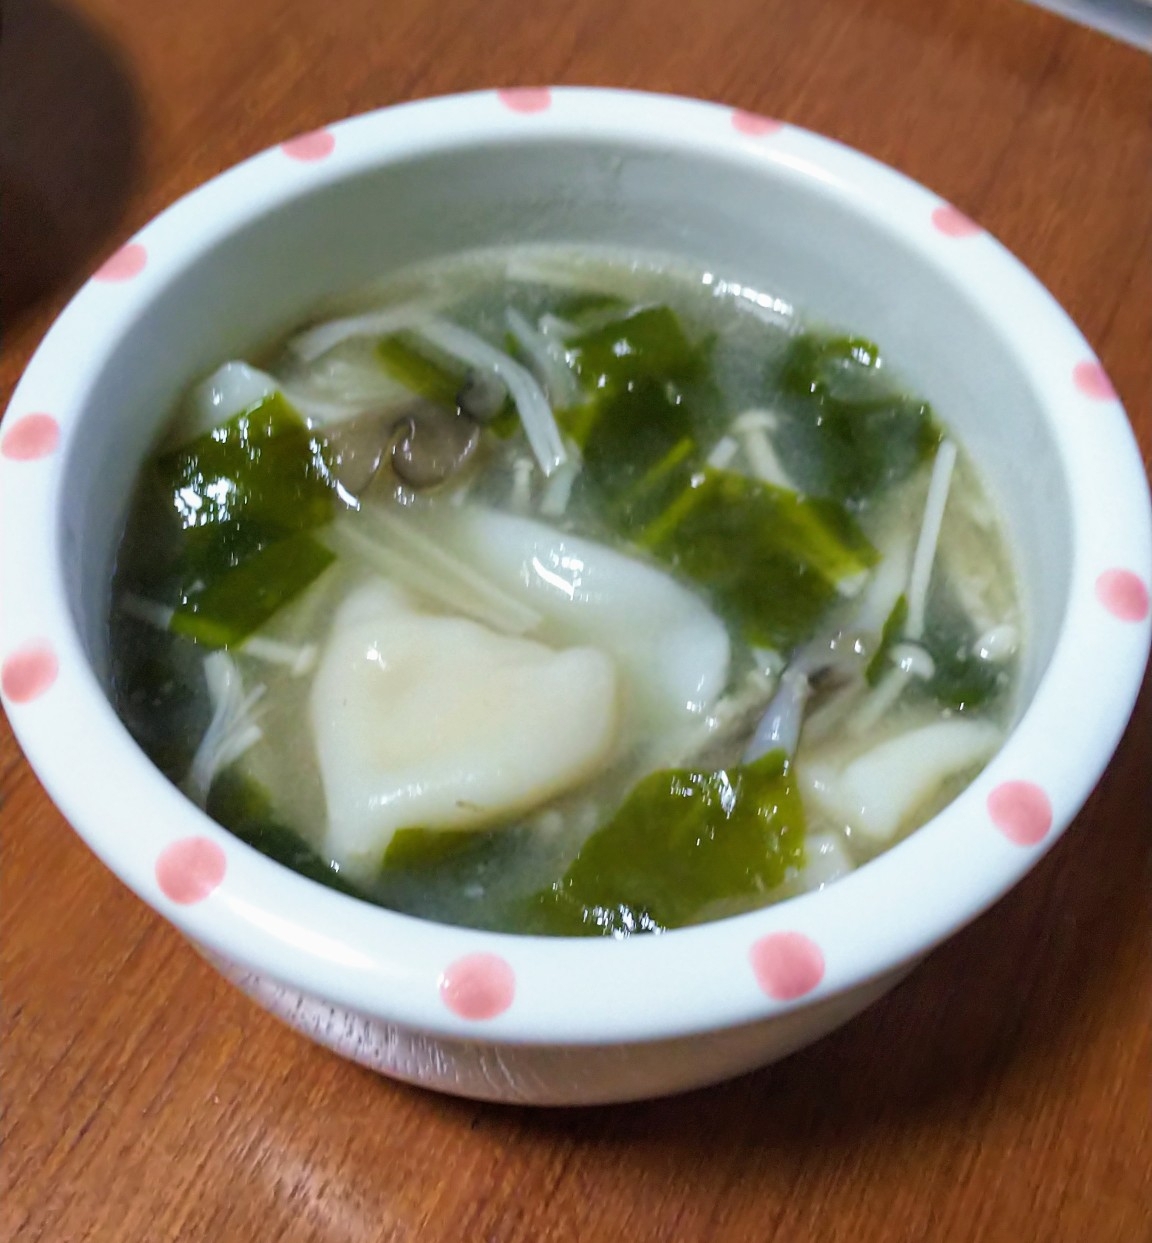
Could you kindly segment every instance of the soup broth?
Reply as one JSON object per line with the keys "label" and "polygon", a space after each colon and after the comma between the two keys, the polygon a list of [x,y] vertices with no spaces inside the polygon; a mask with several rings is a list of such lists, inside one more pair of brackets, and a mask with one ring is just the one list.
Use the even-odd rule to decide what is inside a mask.
{"label": "soup broth", "polygon": [[662,257],[538,246],[472,253],[412,269],[325,311],[247,360],[229,360],[185,395],[140,478],[119,552],[110,625],[114,699],[124,722],[159,767],[219,823],[284,865],[363,899],[437,921],[523,933],[620,936],[668,929],[744,911],[834,882],[917,828],[955,796],[996,751],[1011,717],[1022,628],[1010,556],[998,516],[974,469],[933,408],[901,386],[875,342],[809,323],[782,299]]}

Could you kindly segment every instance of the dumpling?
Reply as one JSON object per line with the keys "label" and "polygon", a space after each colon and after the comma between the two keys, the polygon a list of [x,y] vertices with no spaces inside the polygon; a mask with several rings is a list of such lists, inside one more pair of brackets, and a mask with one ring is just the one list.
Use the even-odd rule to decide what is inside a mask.
{"label": "dumpling", "polygon": [[505,820],[579,784],[611,759],[618,731],[618,680],[613,660],[602,651],[586,646],[555,650],[531,639],[502,635],[475,621],[420,612],[402,592],[374,581],[353,591],[336,615],[313,682],[310,714],[327,808],[326,853],[355,874],[377,869],[394,832],[401,828],[470,829]]}
{"label": "dumpling", "polygon": [[991,723],[978,720],[951,719],[935,721],[893,736],[841,766],[813,759],[805,765],[807,795],[817,807],[844,827],[876,844],[889,843],[924,802],[950,778],[987,762],[1002,739],[1001,731]]}
{"label": "dumpling", "polygon": [[429,530],[498,588],[522,601],[547,620],[551,633],[572,644],[590,644],[613,655],[626,688],[623,728],[633,744],[643,744],[648,767],[677,762],[727,684],[731,646],[726,627],[698,596],[665,572],[638,559],[534,520],[474,505],[442,510],[429,524]]}

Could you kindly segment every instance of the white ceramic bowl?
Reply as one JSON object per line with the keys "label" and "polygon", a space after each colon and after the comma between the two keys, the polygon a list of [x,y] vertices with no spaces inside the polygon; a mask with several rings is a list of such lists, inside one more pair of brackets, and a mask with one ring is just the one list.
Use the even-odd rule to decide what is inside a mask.
{"label": "white ceramic bowl", "polygon": [[[788,126],[711,104],[603,90],[486,92],[407,105],[346,121],[265,152],[202,187],[151,222],[85,284],[46,337],[14,395],[0,441],[0,654],[6,710],[30,761],[63,814],[109,867],[257,1001],[323,1044],[389,1075],[467,1096],[542,1103],[611,1101],[664,1093],[716,1080],[783,1056],[847,1020],[889,988],[932,948],[991,904],[1036,863],[1079,809],[1112,755],[1133,705],[1148,652],[1149,504],[1142,463],[1122,409],[1087,344],[1045,290],[992,238],[930,192],[847,148]],[[104,690],[109,567],[133,477],[178,391],[213,365],[288,326],[319,298],[412,261],[460,248],[528,239],[603,242],[677,252],[729,278],[778,292],[823,321],[866,331],[962,438],[1000,501],[1018,554],[1029,632],[1021,715],[1004,748],[962,797],[905,842],[831,888],[738,918],[630,942],[514,938],[425,923],[348,899],[275,865],[214,824],[154,770],[112,711]]]}

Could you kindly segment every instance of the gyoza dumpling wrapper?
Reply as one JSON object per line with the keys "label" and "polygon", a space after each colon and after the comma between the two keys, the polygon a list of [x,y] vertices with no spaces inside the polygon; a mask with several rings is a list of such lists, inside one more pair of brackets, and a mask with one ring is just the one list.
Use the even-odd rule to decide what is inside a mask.
{"label": "gyoza dumpling wrapper", "polygon": [[393,834],[400,828],[477,829],[513,817],[582,782],[610,759],[617,728],[618,688],[613,661],[590,646],[556,651],[534,640],[502,635],[468,619],[420,613],[402,594],[379,583],[357,588],[338,612],[313,682],[310,710],[328,813],[326,849],[343,867],[362,874],[378,868]]}

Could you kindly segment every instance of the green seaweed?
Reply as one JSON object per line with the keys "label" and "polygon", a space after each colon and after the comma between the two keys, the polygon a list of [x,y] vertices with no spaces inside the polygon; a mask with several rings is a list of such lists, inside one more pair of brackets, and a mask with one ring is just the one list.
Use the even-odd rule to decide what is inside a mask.
{"label": "green seaweed", "polygon": [[710,342],[691,344],[674,312],[666,306],[646,306],[600,325],[570,342],[570,356],[588,396],[584,403],[559,415],[563,428],[582,450],[583,466],[575,494],[611,529],[705,589],[718,609],[752,642],[787,648],[806,639],[838,596],[837,583],[875,564],[875,553],[848,511],[834,500],[807,498],[737,474],[705,467],[697,431],[711,396]]}
{"label": "green seaweed", "polygon": [[933,659],[935,668],[933,676],[926,684],[926,690],[943,706],[959,712],[988,708],[1005,693],[1012,680],[1002,664],[981,659],[974,650],[978,634],[971,620],[950,593],[937,589],[929,599],[923,644]]}
{"label": "green seaweed", "polygon": [[891,610],[882,627],[880,642],[877,649],[866,666],[865,677],[869,686],[876,686],[886,669],[891,649],[901,638],[907,621],[908,607],[906,595],[901,594]]}
{"label": "green seaweed", "polygon": [[467,383],[468,367],[457,360],[443,354],[420,340],[417,335],[409,332],[400,332],[382,338],[376,345],[377,356],[386,371],[403,386],[415,394],[437,404],[452,408],[456,406],[458,396]]}
{"label": "green seaweed", "polygon": [[206,801],[206,813],[247,844],[275,861],[312,880],[348,895],[367,899],[361,890],[343,877],[336,866],[327,861],[297,833],[283,824],[277,817],[270,796],[260,785],[233,766],[218,774],[213,783]]}
{"label": "green seaweed", "polygon": [[804,813],[785,753],[776,750],[746,766],[714,772],[679,769],[656,772],[640,781],[614,816],[589,838],[562,878],[530,901],[526,915],[530,931],[552,935],[627,935],[668,930],[694,922],[717,902],[766,896],[804,862]]}
{"label": "green seaweed", "polygon": [[[699,456],[690,415],[681,395],[655,379],[640,379],[621,389],[607,391],[595,401],[560,414],[561,427],[576,441],[583,453],[583,466],[578,482],[578,494],[602,511],[605,520],[620,534],[629,536],[684,487]],[[667,469],[669,455],[676,454],[679,468],[663,487],[653,490],[654,477]]]}
{"label": "green seaweed", "polygon": [[806,333],[794,339],[779,371],[781,427],[776,446],[785,467],[808,491],[850,503],[863,502],[906,478],[933,454],[943,435],[928,403],[899,392],[890,380],[878,347],[867,339]]}
{"label": "green seaweed", "polygon": [[620,391],[636,381],[657,378],[665,382],[680,383],[704,378],[708,366],[707,347],[690,343],[675,313],[668,306],[656,305],[637,308],[581,334],[567,343],[572,366],[589,392]]}
{"label": "green seaweed", "polygon": [[458,860],[478,846],[484,847],[492,834],[477,830],[438,830],[415,827],[397,830],[385,850],[382,863],[382,871],[425,871],[436,869],[449,862]]}
{"label": "green seaweed", "polygon": [[333,515],[337,499],[323,440],[306,427],[279,392],[155,461],[153,476],[180,528],[175,560],[176,600],[172,629],[209,645],[228,646],[244,639],[284,604],[304,590],[328,564],[332,556],[305,533],[326,524]]}
{"label": "green seaweed", "polygon": [[238,563],[262,547],[288,535],[324,525],[334,513],[335,495],[324,443],[305,426],[281,394],[277,393],[155,461],[155,471],[184,532],[184,555],[190,570],[214,574]]}
{"label": "green seaweed", "polygon": [[586,395],[584,402],[558,414],[561,425],[583,454],[582,486],[591,486],[609,504],[660,463],[682,440],[691,440],[695,449],[694,417],[690,408],[709,372],[709,346],[690,344],[673,310],[663,306],[647,306],[616,317],[568,342],[568,356]]}
{"label": "green seaweed", "polygon": [[688,486],[675,501],[638,534],[638,542],[652,554],[703,587],[720,611],[739,628],[747,642],[787,651],[808,637],[838,596],[837,583],[874,565],[878,556],[849,513],[835,502],[801,497],[790,491],[727,471],[706,468],[692,476]]}
{"label": "green seaweed", "polygon": [[331,551],[307,534],[299,534],[262,548],[242,562],[219,573],[201,588],[185,591],[170,624],[170,629],[211,647],[227,647],[240,643],[313,582],[335,558]]}

